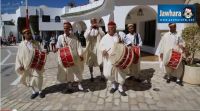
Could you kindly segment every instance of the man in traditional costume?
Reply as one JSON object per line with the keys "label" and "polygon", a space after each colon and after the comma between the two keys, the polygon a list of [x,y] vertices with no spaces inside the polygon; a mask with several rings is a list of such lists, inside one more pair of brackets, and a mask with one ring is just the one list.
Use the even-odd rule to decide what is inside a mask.
{"label": "man in traditional costume", "polygon": [[88,28],[84,34],[84,36],[86,40],[87,45],[86,46],[86,64],[88,65],[91,77],[91,81],[95,80],[93,78],[93,67],[99,66],[101,74],[101,80],[104,80],[103,71],[103,67],[102,63],[98,63],[98,58],[102,58],[102,55],[100,54],[98,49],[100,41],[105,34],[102,29],[102,28],[98,26],[97,19],[93,18],[90,22],[91,22],[91,27]]}
{"label": "man in traditional costume", "polygon": [[[31,98],[32,99],[36,98],[38,95],[42,98],[46,97],[44,93],[42,93],[43,77],[44,67],[43,69],[39,71],[40,70],[33,69],[28,66],[30,66],[31,58],[33,54],[33,50],[36,49],[42,50],[38,42],[34,40],[32,40],[32,36],[30,30],[28,29],[24,29],[22,33],[23,33],[23,40],[19,45],[17,54],[16,58],[15,69],[16,73],[19,75],[20,79],[20,83],[24,84],[26,86],[31,88],[32,89],[32,93]],[[36,91],[37,90],[39,91]]]}
{"label": "man in traditional costume", "polygon": [[[111,53],[111,49],[114,45],[115,44],[120,42],[119,37],[119,36],[116,32],[116,24],[112,21],[111,20],[108,24],[108,33],[104,36],[100,42],[99,46],[99,50],[100,50],[103,56],[103,72],[104,76],[108,79],[108,81],[112,82],[112,87],[110,91],[110,93],[114,93],[117,89],[122,96],[127,96],[123,88],[123,85],[125,81],[126,74],[122,71],[114,66],[109,59],[109,57]],[[117,84],[115,83],[119,83],[119,85],[117,88]]]}
{"label": "man in traditional costume", "polygon": [[[141,47],[142,45],[142,40],[140,34],[135,32],[134,26],[135,25],[131,24],[126,25],[128,26],[128,31],[129,33],[124,37],[122,41],[128,46],[133,47],[131,46],[136,47]],[[139,59],[137,63],[132,63],[129,68],[130,70],[130,71],[129,75],[133,77],[134,77],[135,80],[139,82],[141,82],[140,78],[139,80],[140,65],[140,56]]]}
{"label": "man in traditional costume", "polygon": [[[169,23],[169,25],[168,25],[170,29],[170,31],[164,34],[164,36],[162,37],[158,47],[158,52],[160,56],[161,61],[163,61],[163,59],[169,58],[168,55],[169,57],[169,52],[172,48],[173,49],[179,50],[179,48],[182,52],[183,53],[185,45],[184,41],[181,36],[181,33],[176,31],[176,24],[174,23]],[[183,86],[181,79],[183,74],[183,64],[181,61],[177,69],[173,69],[169,67],[164,64],[164,72],[165,72],[167,76],[167,81],[165,82],[170,83],[171,80],[170,79],[171,76],[177,77],[176,83],[182,86]]]}
{"label": "man in traditional costume", "polygon": [[74,57],[74,65],[70,67],[64,67],[61,60],[60,55],[58,55],[58,67],[57,80],[62,83],[67,83],[68,88],[64,89],[63,92],[64,93],[69,93],[73,92],[72,87],[72,82],[74,82],[76,77],[78,84],[78,88],[79,90],[83,90],[83,88],[81,84],[82,78],[82,74],[84,69],[83,56],[83,51],[81,45],[81,44],[78,40],[78,38],[74,36],[71,32],[72,28],[71,24],[68,22],[64,22],[64,34],[60,35],[58,38],[57,44],[56,45],[56,49],[53,51],[55,52],[59,50],[59,48],[65,47],[69,46],[71,48],[73,59]]}

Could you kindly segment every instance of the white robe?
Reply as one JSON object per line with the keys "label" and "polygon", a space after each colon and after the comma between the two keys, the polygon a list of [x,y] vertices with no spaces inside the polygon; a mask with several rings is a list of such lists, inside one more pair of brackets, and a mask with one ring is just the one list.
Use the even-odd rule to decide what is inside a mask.
{"label": "white robe", "polygon": [[100,41],[105,34],[102,29],[102,28],[99,27],[98,29],[87,29],[85,33],[84,32],[84,37],[85,37],[87,45],[86,46],[85,59],[87,60],[85,60],[87,65],[91,67],[94,66],[94,67],[103,64],[97,61],[99,61],[98,58],[102,58],[102,56],[99,50],[98,49]]}
{"label": "white robe", "polygon": [[[104,76],[110,81],[112,82],[115,81],[119,83],[120,84],[124,84],[126,75],[124,72],[124,70],[121,70],[112,65],[111,61],[105,57],[103,57],[103,70],[104,68],[103,72]],[[105,35],[100,42],[99,47],[100,52],[101,50],[101,54],[104,50],[108,51],[109,56],[111,53],[111,49],[114,45],[114,44],[119,42],[119,38],[117,37],[119,37],[117,33],[116,33],[112,36],[111,36],[108,34]]]}
{"label": "white robe", "polygon": [[139,44],[137,45],[141,47],[142,46],[142,42],[141,37],[139,33],[134,33],[133,35],[130,33],[126,35],[123,39],[124,43],[127,45],[131,43],[132,44],[136,44],[136,34],[138,34]]}
{"label": "white robe", "polygon": [[79,80],[77,81],[82,81],[82,74],[84,70],[84,63],[85,62],[81,61],[80,56],[84,55],[83,54],[83,51],[81,45],[76,36],[72,35],[69,36],[71,37],[67,37],[66,34],[65,34],[58,36],[58,43],[57,41],[56,47],[59,48],[64,47],[64,41],[66,41],[66,42],[71,48],[74,59],[74,66],[72,66],[67,68],[66,69],[63,65],[61,60],[59,56],[61,55],[58,55],[58,67],[57,80],[62,83],[67,82],[72,82],[76,80],[77,79]]}
{"label": "white robe", "polygon": [[[20,43],[18,47],[18,51],[16,57],[15,70],[18,75],[20,78],[20,83],[24,84],[26,86],[32,86],[38,88],[40,91],[42,88],[43,80],[43,76],[44,68],[40,71],[29,68],[29,66],[31,62],[31,58],[33,55],[33,49],[37,49],[41,50],[41,48],[38,42],[36,41],[31,41],[31,43],[30,43],[25,40]],[[19,70],[20,66],[23,66],[24,68],[24,70],[23,71]]]}
{"label": "white robe", "polygon": [[[163,54],[163,59],[167,58],[168,53],[170,49],[175,49],[173,48],[177,49],[177,44],[183,46],[184,48],[185,44],[184,41],[181,36],[181,33],[179,32],[175,33],[167,32],[161,39],[160,44],[159,42],[159,46],[157,50],[157,54],[160,55],[162,52]],[[164,65],[163,69],[166,74],[179,78],[182,76],[183,70],[183,66],[182,61],[179,66],[176,70],[172,70],[172,69]]]}

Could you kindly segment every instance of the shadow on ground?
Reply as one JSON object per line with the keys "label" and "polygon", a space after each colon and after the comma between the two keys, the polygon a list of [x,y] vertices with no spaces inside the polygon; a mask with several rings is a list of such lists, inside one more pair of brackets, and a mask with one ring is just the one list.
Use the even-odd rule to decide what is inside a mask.
{"label": "shadow on ground", "polygon": [[[85,90],[81,92],[96,91],[102,90],[106,88],[106,82],[108,81],[104,80],[101,80],[101,78],[102,77],[98,76],[96,78],[95,77],[93,82],[88,79],[82,81],[82,85]],[[67,83],[60,83],[62,84],[58,84],[47,87],[43,90],[43,92],[45,95],[53,93],[62,92],[63,90],[68,88],[67,85]],[[72,85],[73,92],[69,92],[72,93],[79,92],[78,87],[78,83],[74,82]]]}
{"label": "shadow on ground", "polygon": [[[140,78],[141,82],[137,82],[132,76],[132,78],[130,77],[126,79],[125,84],[125,91],[131,90],[138,91],[142,91],[149,90],[151,87],[151,78],[153,77],[155,70],[152,68],[148,69],[145,69],[141,70],[140,74]],[[82,85],[85,90],[83,92],[93,91],[97,91],[105,89],[107,86],[107,80],[101,80],[101,78],[102,77],[98,76],[94,79],[93,83],[90,79],[87,79],[82,81]],[[63,90],[68,88],[66,83],[61,83],[63,84],[58,84],[47,87],[43,90],[43,93],[47,95],[48,94],[60,92],[64,91]],[[77,87],[78,85],[75,81],[72,85],[73,92],[71,92],[68,94],[72,93],[79,92],[78,87]]]}
{"label": "shadow on ground", "polygon": [[125,84],[125,89],[126,91],[130,90],[139,91],[143,91],[148,90],[152,87],[151,82],[151,78],[153,77],[155,70],[152,68],[148,69],[145,69],[141,70],[139,77],[139,79],[142,81],[138,82],[134,77],[130,77],[126,79]]}

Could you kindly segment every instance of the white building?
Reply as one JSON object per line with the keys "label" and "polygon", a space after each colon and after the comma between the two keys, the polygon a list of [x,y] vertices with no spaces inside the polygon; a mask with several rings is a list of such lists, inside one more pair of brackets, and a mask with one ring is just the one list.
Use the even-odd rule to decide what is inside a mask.
{"label": "white building", "polygon": [[[40,7],[33,6],[29,6],[28,8],[28,12],[29,16],[36,15],[38,15],[38,26],[41,36],[43,33],[41,32],[57,31],[61,31],[63,30],[63,26],[62,19],[60,17],[62,15],[67,12],[68,12],[69,8],[70,7],[56,8],[52,8],[44,6],[38,6]],[[16,36],[18,37],[21,35],[18,33],[17,26],[18,18],[21,17],[26,17],[26,7],[24,6],[20,6],[16,11],[16,13],[14,14],[5,14],[1,15],[2,21],[13,21],[15,25],[15,26],[4,25],[5,29],[5,37],[8,37],[10,31],[11,32]],[[42,16],[50,16],[49,21],[45,21],[45,23],[42,19]],[[57,18],[61,19],[61,22],[56,22],[55,18]]]}
{"label": "white building", "polygon": [[[126,29],[126,25],[130,23],[135,24],[136,28],[136,32],[141,34],[143,41],[144,45],[142,46],[142,50],[150,53],[155,54],[160,38],[162,33],[168,31],[168,24],[161,24],[157,23],[157,10],[158,4],[180,4],[199,3],[199,0],[97,0],[90,0],[89,4],[72,8],[67,7],[59,8],[52,8],[44,6],[37,7],[33,7],[29,6],[29,15],[35,15],[39,13],[40,17],[39,18],[39,29],[42,33],[42,31],[59,31],[63,30],[62,22],[56,22],[53,20],[57,16],[61,16],[62,20],[66,20],[72,22],[74,31],[79,31],[77,32],[83,31],[88,27],[90,27],[90,18],[98,18],[101,25],[107,32],[107,25],[110,20],[116,21],[117,26],[117,30],[121,31]],[[21,7],[16,10],[16,14],[2,15],[3,20],[10,20],[14,18],[16,22],[18,17],[25,17],[26,13],[25,12],[25,7]],[[52,20],[49,22],[42,22],[41,15],[49,15]],[[177,30],[182,30],[185,26],[185,24],[177,24]]]}

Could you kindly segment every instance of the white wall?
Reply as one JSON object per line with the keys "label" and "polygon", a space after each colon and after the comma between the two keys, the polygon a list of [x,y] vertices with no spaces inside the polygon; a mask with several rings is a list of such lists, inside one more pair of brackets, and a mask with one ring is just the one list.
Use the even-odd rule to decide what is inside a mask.
{"label": "white wall", "polygon": [[63,22],[42,22],[42,20],[40,17],[39,22],[39,30],[42,31],[52,31],[59,30],[63,30]]}
{"label": "white wall", "polygon": [[9,21],[15,18],[16,18],[16,14],[2,14],[1,17],[2,17],[2,21]]}
{"label": "white wall", "polygon": [[42,8],[45,16],[46,15],[50,15],[51,19],[55,19],[55,16],[60,16],[64,13],[62,13],[62,8],[52,8],[44,7],[45,8]]}
{"label": "white wall", "polygon": [[47,23],[49,22],[41,22],[39,25],[39,30],[42,31],[52,31],[59,30],[63,30],[63,23],[53,22]]}
{"label": "white wall", "polygon": [[[107,25],[111,19],[113,22],[114,18],[114,15],[112,13],[111,15],[103,16],[102,18],[104,22],[106,30],[107,32],[108,30],[108,26]],[[112,17],[111,18],[111,16],[112,16]]]}
{"label": "white wall", "polygon": [[114,13],[114,20],[117,26],[117,30],[124,30],[125,28],[125,24],[124,26],[125,22],[126,17],[130,10],[134,8],[135,7],[137,6],[115,6]]}
{"label": "white wall", "polygon": [[70,7],[69,6],[65,6],[64,8],[63,6],[62,13],[63,14],[64,14],[68,12]]}

